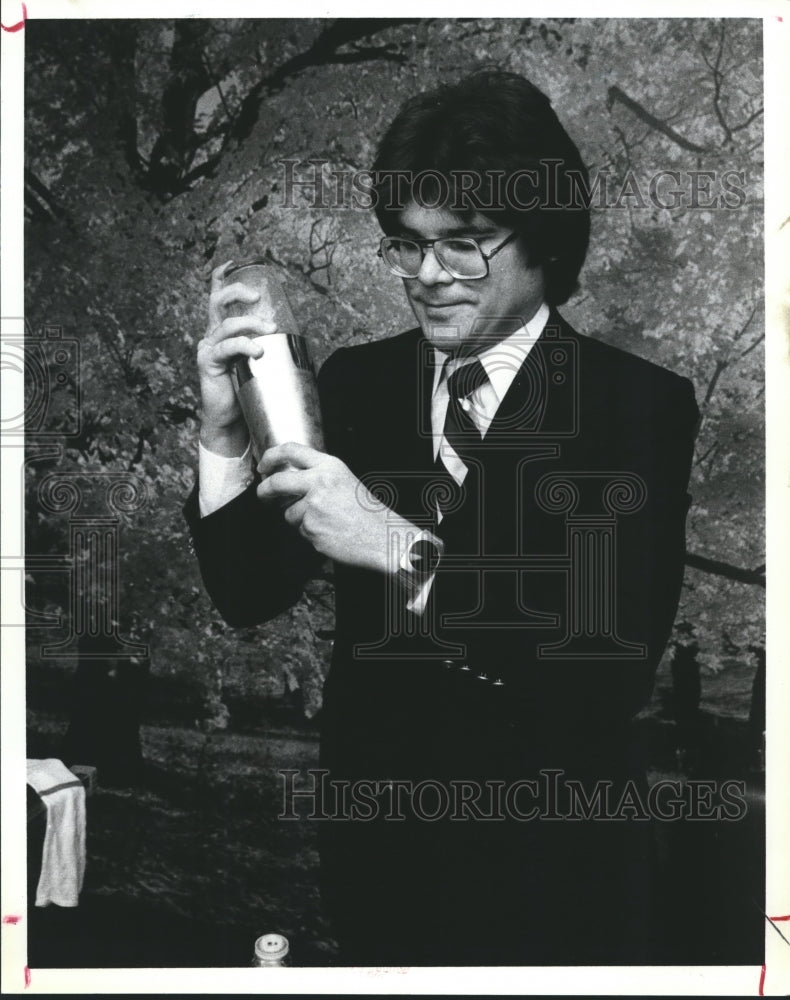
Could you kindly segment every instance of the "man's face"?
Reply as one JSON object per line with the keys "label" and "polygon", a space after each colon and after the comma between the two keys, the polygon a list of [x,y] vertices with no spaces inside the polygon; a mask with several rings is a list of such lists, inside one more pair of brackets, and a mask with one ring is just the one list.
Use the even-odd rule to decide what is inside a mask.
{"label": "man's face", "polygon": [[[441,267],[432,249],[426,250],[418,277],[402,279],[411,306],[426,338],[442,351],[450,353],[468,353],[502,339],[530,320],[543,301],[544,284],[542,268],[530,268],[520,240],[516,239],[504,247],[489,262],[489,275],[480,279],[456,279]],[[421,207],[412,201],[400,215],[397,235],[422,239],[465,236],[473,237],[487,254],[505,240],[511,231],[477,213],[470,222],[444,209]]]}

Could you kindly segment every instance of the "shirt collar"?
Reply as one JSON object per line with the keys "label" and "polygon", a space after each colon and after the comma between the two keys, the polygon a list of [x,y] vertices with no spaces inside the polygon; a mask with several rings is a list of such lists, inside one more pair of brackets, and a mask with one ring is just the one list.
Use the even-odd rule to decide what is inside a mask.
{"label": "shirt collar", "polygon": [[[550,312],[548,305],[544,302],[529,321],[506,338],[479,352],[477,356],[483,365],[499,402],[504,398],[516,374],[523,364],[530,350],[541,334],[548,320]],[[444,372],[447,377],[456,369],[472,359],[465,358],[450,362],[445,371],[445,363],[450,356],[434,347],[434,361],[435,369],[433,391],[435,395],[440,383]]]}

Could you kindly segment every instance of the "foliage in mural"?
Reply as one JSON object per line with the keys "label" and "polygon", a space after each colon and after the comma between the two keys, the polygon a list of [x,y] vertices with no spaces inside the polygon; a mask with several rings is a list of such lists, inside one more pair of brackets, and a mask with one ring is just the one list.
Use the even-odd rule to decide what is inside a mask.
{"label": "foliage in mural", "polygon": [[[38,487],[51,474],[132,474],[142,485],[146,502],[119,518],[120,633],[149,647],[153,675],[180,689],[186,719],[221,727],[239,706],[298,691],[308,717],[318,712],[332,624],[331,580],[316,581],[298,607],[267,626],[237,632],[224,625],[204,594],[181,514],[196,468],[198,402],[194,352],[205,323],[206,277],[225,259],[263,253],[283,268],[294,307],[319,363],[335,348],[397,333],[412,324],[401,289],[376,257],[377,226],[347,178],[369,167],[377,139],[407,95],[489,64],[521,72],[546,91],[592,172],[593,236],[579,291],[563,312],[576,327],[692,378],[703,415],[693,468],[687,573],[673,643],[693,651],[708,677],[750,667],[763,644],[763,396],[761,35],[759,21],[742,20],[190,20],[30,22],[26,34],[26,313],[32,334],[54,325],[79,344],[80,369],[52,391],[43,425],[61,447],[58,455],[38,454],[32,438],[27,477],[27,552],[67,552],[70,519],[43,506]],[[26,595],[30,608],[69,617],[65,575],[31,567]],[[40,656],[53,630],[30,629],[30,668],[61,669],[57,659]],[[71,422],[78,387],[80,422]],[[105,515],[98,498],[87,513]]]}

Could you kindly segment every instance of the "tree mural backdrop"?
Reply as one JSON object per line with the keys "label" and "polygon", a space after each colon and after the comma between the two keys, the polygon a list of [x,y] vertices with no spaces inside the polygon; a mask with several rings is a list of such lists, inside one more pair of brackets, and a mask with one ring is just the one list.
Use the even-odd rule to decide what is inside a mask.
{"label": "tree mural backdrop", "polygon": [[[700,665],[704,696],[719,712],[745,716],[756,662],[763,653],[764,546],[763,527],[762,81],[760,23],[747,20],[188,20],[29,21],[26,33],[26,312],[32,335],[51,325],[79,343],[79,366],[53,385],[41,425],[61,449],[29,456],[26,481],[28,554],[67,553],[70,545],[69,516],[43,499],[42,483],[51,475],[134,476],[139,502],[118,505],[118,635],[149,648],[152,676],[187,722],[219,729],[288,691],[297,693],[309,718],[319,711],[332,622],[332,580],[316,580],[299,606],[266,626],[236,632],[224,625],[203,591],[180,511],[196,470],[198,402],[194,352],[204,329],[208,272],[224,260],[262,253],[282,267],[296,313],[320,363],[335,348],[397,333],[413,324],[398,282],[376,258],[377,223],[337,178],[368,168],[379,136],[407,95],[489,64],[524,73],[548,94],[599,185],[592,190],[593,236],[579,291],[563,311],[574,326],[692,378],[703,417],[693,465],[687,572],[675,632],[664,663],[679,655]],[[61,617],[63,629],[29,628],[28,670],[41,682],[70,663],[40,650],[70,628],[67,576],[31,562],[26,584],[29,609]],[[101,516],[101,500],[86,493],[83,512]]]}

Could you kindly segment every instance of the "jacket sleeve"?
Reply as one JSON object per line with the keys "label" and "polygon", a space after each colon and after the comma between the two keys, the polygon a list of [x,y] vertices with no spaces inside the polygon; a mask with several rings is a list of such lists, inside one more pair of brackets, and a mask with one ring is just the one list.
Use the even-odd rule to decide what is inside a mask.
{"label": "jacket sleeve", "polygon": [[[235,628],[266,622],[299,601],[306,582],[320,572],[323,560],[297,532],[286,523],[278,506],[260,501],[256,495],[257,480],[234,500],[205,517],[200,516],[198,499],[199,484],[195,485],[184,510],[206,590],[223,618]],[[341,395],[332,389],[339,351],[326,362],[319,374],[318,381],[327,450],[332,453]]]}
{"label": "jacket sleeve", "polygon": [[[660,413],[651,415],[649,421],[635,421],[624,441],[620,469],[643,480],[644,502],[636,512],[618,517],[613,559],[615,567],[613,622],[618,640],[643,647],[642,655],[548,663],[547,668],[554,667],[554,680],[577,694],[573,701],[581,717],[625,721],[649,703],[656,671],[669,639],[679,603],[684,573],[686,516],[691,502],[688,486],[699,413],[690,381],[678,378]],[[569,704],[563,697],[557,702]]]}

